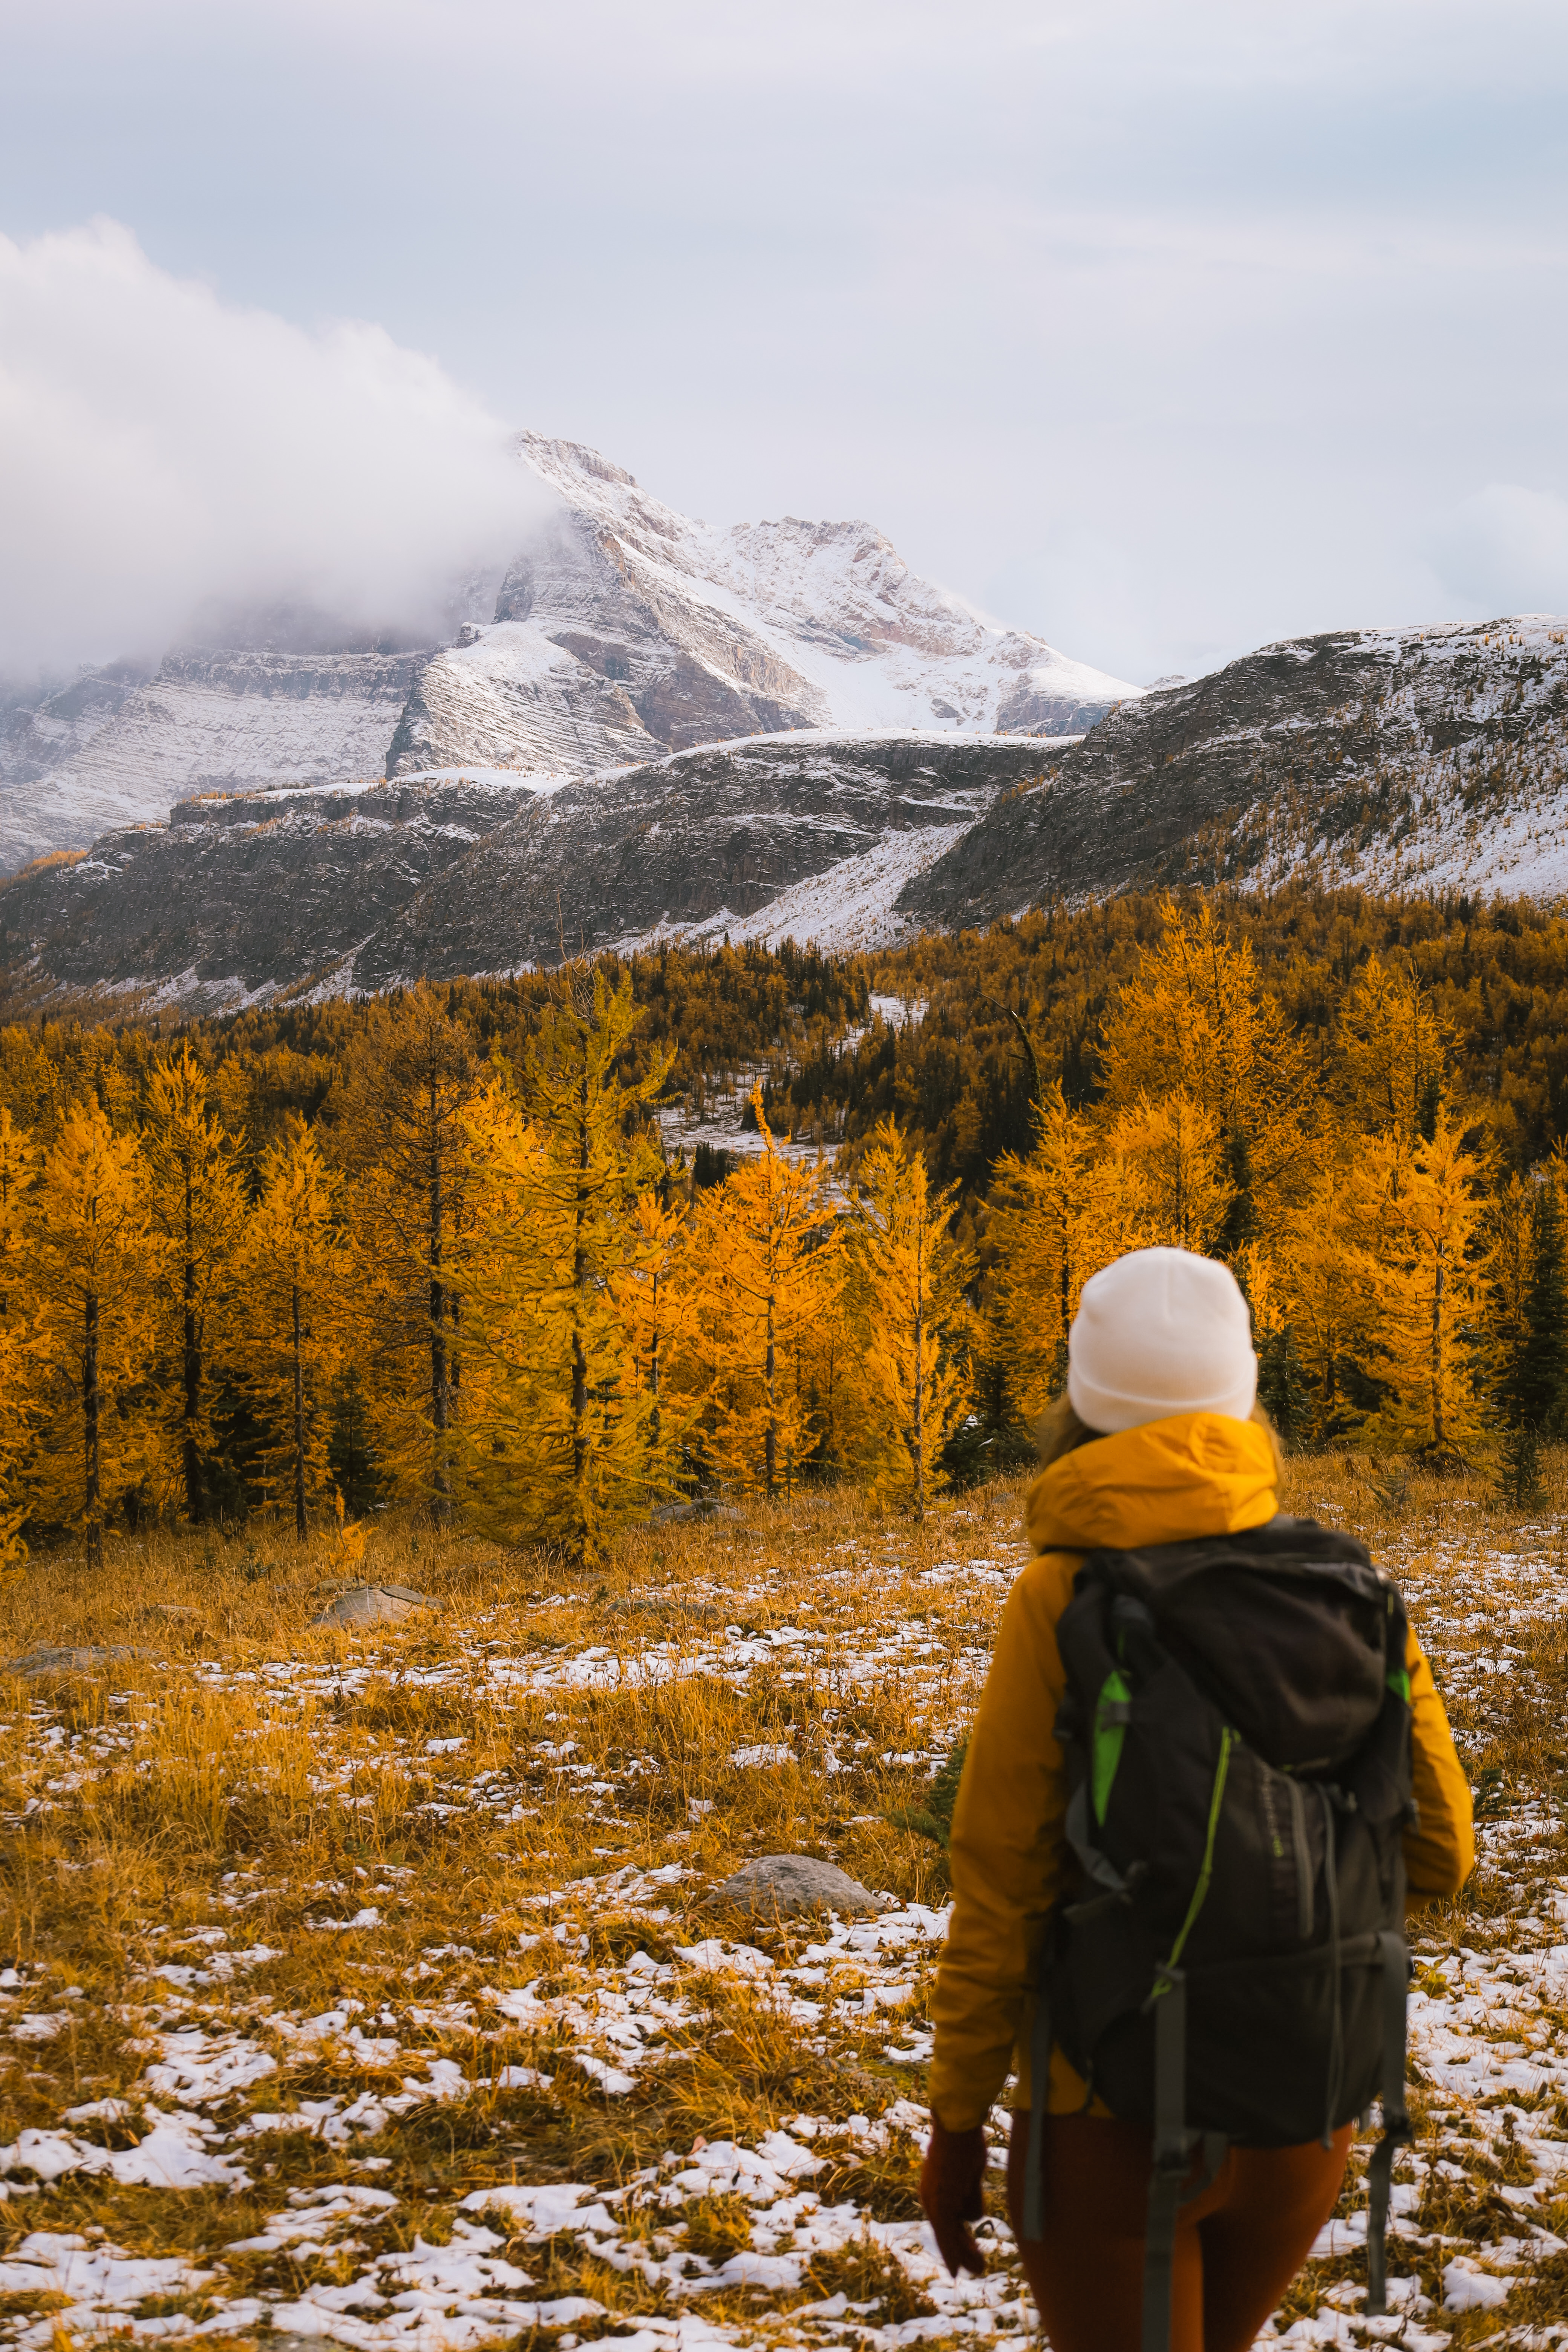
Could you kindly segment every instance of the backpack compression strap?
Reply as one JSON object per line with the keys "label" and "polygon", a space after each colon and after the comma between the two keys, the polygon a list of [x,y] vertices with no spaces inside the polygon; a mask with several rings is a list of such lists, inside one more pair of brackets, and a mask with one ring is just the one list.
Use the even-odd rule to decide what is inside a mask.
{"label": "backpack compression strap", "polygon": [[1173,2247],[1178,2208],[1211,2185],[1228,2145],[1223,2133],[1202,2134],[1203,2168],[1199,2179],[1188,2185],[1195,2136],[1188,2133],[1185,2124],[1185,1971],[1169,1964],[1160,1973],[1155,1988],[1154,2124],[1145,2251],[1142,2352],[1170,2352]]}
{"label": "backpack compression strap", "polygon": [[1381,2316],[1386,2314],[1386,2230],[1394,2158],[1399,2147],[1413,2137],[1405,2102],[1407,1950],[1404,1936],[1396,1929],[1379,1935],[1382,1957],[1384,2049],[1384,2132],[1369,2163],[1367,2316]]}

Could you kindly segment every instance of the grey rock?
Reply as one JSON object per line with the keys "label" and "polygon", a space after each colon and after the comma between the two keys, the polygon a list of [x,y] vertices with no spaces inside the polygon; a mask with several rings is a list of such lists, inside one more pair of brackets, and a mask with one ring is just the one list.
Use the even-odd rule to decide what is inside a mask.
{"label": "grey rock", "polygon": [[98,1675],[113,1665],[145,1655],[144,1652],[128,1645],[63,1645],[39,1644],[20,1657],[8,1661],[5,1672],[24,1681],[37,1682]]}
{"label": "grey rock", "polygon": [[16,710],[8,728],[15,782],[0,774],[0,874],[51,849],[79,849],[116,826],[164,820],[174,802],[186,795],[384,774],[387,743],[428,652],[332,651],[300,653],[226,647],[171,652],[150,680],[84,679],[65,699],[76,714],[66,726],[75,748],[38,773],[35,739],[57,731],[59,698],[41,709],[29,731]]}
{"label": "grey rock", "polygon": [[743,1514],[733,1506],[696,1502],[661,1505],[650,1514],[649,1524],[659,1527],[697,1522],[736,1522],[743,1519]]}
{"label": "grey rock", "polygon": [[443,1605],[432,1596],[394,1582],[356,1584],[340,1593],[310,1620],[313,1624],[323,1626],[363,1626],[379,1623],[398,1622],[421,1611],[438,1611]]}
{"label": "grey rock", "polygon": [[890,738],[795,735],[691,751],[542,795],[504,783],[405,781],[350,793],[327,788],[180,802],[166,827],[107,835],[83,860],[23,876],[0,894],[0,965],[24,963],[66,988],[142,983],[167,990],[187,1013],[214,1012],[305,983],[371,991],[405,977],[455,978],[556,963],[563,937],[570,954],[633,940],[661,925],[724,927],[763,910],[781,893],[895,839],[924,836],[932,860],[1005,790],[1042,774],[1048,748],[1031,739],[931,734]]}
{"label": "grey rock", "polygon": [[1539,887],[1530,867],[1544,853],[1527,838],[1532,821],[1554,842],[1562,818],[1540,781],[1560,772],[1568,740],[1568,655],[1563,621],[1526,619],[1408,630],[1334,632],[1264,646],[1201,678],[1164,683],[1110,712],[1077,744],[1049,756],[1040,787],[999,798],[975,825],[903,889],[893,911],[910,924],[958,929],[1054,900],[1080,904],[1134,890],[1309,877],[1331,883],[1371,873],[1380,888],[1412,883],[1434,862],[1475,875],[1489,831],[1508,826],[1520,854],[1479,878],[1511,891]]}
{"label": "grey rock", "polygon": [[885,1902],[831,1863],[804,1855],[779,1854],[754,1858],[721,1884],[709,1898],[710,1905],[745,1911],[756,1917],[773,1917],[826,1908],[844,1916],[877,1915],[886,1907]]}

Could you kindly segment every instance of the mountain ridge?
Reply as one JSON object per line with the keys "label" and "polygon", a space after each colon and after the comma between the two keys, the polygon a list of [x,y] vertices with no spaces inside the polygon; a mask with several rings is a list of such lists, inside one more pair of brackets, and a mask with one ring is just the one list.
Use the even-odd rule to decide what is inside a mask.
{"label": "mountain ridge", "polygon": [[610,460],[579,445],[524,432],[516,451],[552,501],[547,520],[510,564],[452,593],[448,640],[437,645],[334,643],[318,619],[306,645],[258,627],[238,642],[174,649],[134,677],[92,671],[68,687],[0,705],[0,874],[133,823],[163,823],[181,796],[410,777],[483,765],[544,778],[579,780],[701,744],[807,729],[837,734],[889,728],[1030,734],[1083,728],[1139,688],[1066,657],[1037,636],[999,626],[917,575],[869,523],[778,521],[713,528],[668,509]]}

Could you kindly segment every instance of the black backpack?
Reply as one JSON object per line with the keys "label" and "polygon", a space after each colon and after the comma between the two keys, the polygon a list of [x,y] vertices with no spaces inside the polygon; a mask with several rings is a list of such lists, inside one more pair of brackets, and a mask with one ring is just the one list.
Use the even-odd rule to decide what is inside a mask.
{"label": "black backpack", "polygon": [[1406,1958],[1402,1833],[1413,1817],[1405,1614],[1399,1594],[1352,1538],[1282,1516],[1244,1535],[1086,1555],[1057,1630],[1068,1690],[1056,1724],[1071,1772],[1066,1832],[1081,1870],[1081,1889],[1057,1908],[1047,1929],[1032,2043],[1033,2104],[1023,2211],[1026,2239],[1043,2231],[1041,2145],[1053,2041],[1115,2116],[1152,2125],[1153,2142],[1144,2284],[1143,2352],[1166,2352],[1176,2209],[1211,2181],[1228,2143],[1271,2147],[1323,2139],[1382,2096],[1384,2131],[1369,2172],[1369,2315],[1385,2309],[1384,2237],[1393,2153],[1410,2135],[1405,2103]]}

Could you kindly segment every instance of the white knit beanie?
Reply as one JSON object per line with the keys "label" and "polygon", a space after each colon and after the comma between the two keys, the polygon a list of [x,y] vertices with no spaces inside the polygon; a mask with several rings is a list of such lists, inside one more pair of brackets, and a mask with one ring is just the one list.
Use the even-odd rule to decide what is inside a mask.
{"label": "white knit beanie", "polygon": [[1080,1422],[1108,1434],[1165,1418],[1204,1411],[1245,1421],[1255,1404],[1258,1366],[1251,1341],[1249,1311],[1232,1274],[1221,1263],[1179,1249],[1159,1246],[1129,1253],[1086,1282],[1068,1340],[1068,1396]]}

